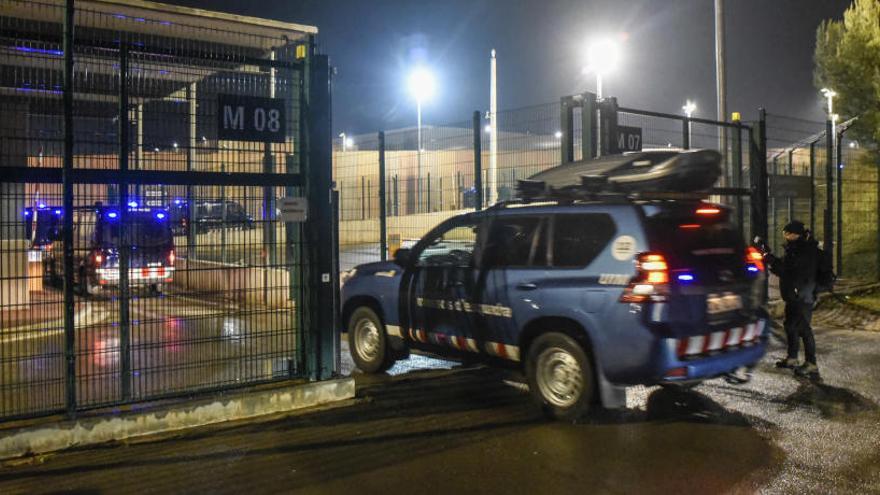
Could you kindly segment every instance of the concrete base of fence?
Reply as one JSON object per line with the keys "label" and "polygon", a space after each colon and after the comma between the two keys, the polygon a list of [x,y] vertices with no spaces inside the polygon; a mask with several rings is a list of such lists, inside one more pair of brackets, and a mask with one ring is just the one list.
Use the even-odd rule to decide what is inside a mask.
{"label": "concrete base of fence", "polygon": [[144,407],[139,405],[137,410],[96,415],[75,420],[64,420],[50,424],[46,423],[0,431],[0,460],[50,452],[66,449],[183,430],[189,428],[286,412],[354,398],[356,385],[351,377],[332,380],[292,385],[239,393],[234,396]]}

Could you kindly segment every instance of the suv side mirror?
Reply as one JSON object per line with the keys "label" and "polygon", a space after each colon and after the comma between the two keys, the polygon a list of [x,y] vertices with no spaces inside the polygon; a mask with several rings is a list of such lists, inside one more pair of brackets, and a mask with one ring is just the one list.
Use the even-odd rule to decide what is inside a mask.
{"label": "suv side mirror", "polygon": [[400,265],[398,266],[405,267],[409,263],[411,254],[411,249],[407,248],[399,248],[394,255],[394,260],[395,264]]}

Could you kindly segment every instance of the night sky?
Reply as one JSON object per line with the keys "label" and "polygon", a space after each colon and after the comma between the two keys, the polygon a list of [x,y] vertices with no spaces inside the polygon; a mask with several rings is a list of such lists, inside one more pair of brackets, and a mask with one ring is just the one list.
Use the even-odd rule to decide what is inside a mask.
{"label": "night sky", "polygon": [[[501,110],[557,101],[560,96],[595,89],[595,77],[582,74],[587,42],[600,34],[623,38],[622,63],[617,72],[605,78],[605,96],[617,96],[621,106],[679,113],[686,98],[697,101],[696,117],[715,118],[714,18],[712,0],[193,0],[167,0],[175,4],[313,25],[319,28],[319,46],[336,68],[333,130],[355,134],[415,125],[415,104],[406,87],[407,71],[418,62],[433,68],[439,89],[432,101],[423,104],[423,122],[428,125],[468,121],[473,110],[487,110],[489,103],[489,51],[497,49],[499,105]],[[849,0],[727,0],[727,43],[728,111],[741,111],[745,120],[755,117],[757,108],[764,105],[768,112],[822,121],[822,101],[812,83],[812,60],[816,28],[822,19],[841,17]]]}

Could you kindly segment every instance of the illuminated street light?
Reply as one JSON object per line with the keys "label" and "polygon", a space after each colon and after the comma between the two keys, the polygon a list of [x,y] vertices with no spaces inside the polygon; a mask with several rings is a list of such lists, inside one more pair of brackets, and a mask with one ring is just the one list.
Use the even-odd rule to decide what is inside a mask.
{"label": "illuminated street light", "polygon": [[433,74],[427,68],[423,67],[418,67],[409,75],[409,88],[410,92],[416,100],[417,106],[417,190],[418,205],[421,205],[421,201],[422,151],[421,122],[421,106],[423,101],[433,96],[435,87]]}
{"label": "illuminated street light", "polygon": [[561,139],[562,135],[562,132],[560,131],[556,131],[554,135],[555,138],[557,139]]}
{"label": "illuminated street light", "polygon": [[604,76],[614,71],[618,67],[620,56],[620,51],[618,43],[608,38],[593,41],[588,49],[587,56],[588,65],[584,71],[596,74],[596,94],[600,100],[603,96],[603,87],[602,82]]}

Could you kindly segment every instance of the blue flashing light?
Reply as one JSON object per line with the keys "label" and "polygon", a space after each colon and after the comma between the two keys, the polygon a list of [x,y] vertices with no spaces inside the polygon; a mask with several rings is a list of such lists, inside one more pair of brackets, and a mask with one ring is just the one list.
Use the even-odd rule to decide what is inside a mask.
{"label": "blue flashing light", "polygon": [[60,216],[62,215],[62,211],[61,209],[57,209],[54,211],[55,215]]}
{"label": "blue flashing light", "polygon": [[39,203],[38,206],[39,209],[44,209],[46,208],[46,204],[44,203]]}
{"label": "blue flashing light", "polygon": [[108,218],[114,219],[118,217],[118,213],[114,212],[110,212],[107,214]]}
{"label": "blue flashing light", "polygon": [[175,199],[174,202],[175,205],[179,205],[181,204],[181,200],[179,199]]}
{"label": "blue flashing light", "polygon": [[25,217],[29,217],[31,212],[29,210],[25,210],[23,213]]}
{"label": "blue flashing light", "polygon": [[747,270],[751,273],[757,273],[760,271],[758,267],[754,265],[750,264],[747,266]]}
{"label": "blue flashing light", "polygon": [[128,206],[131,208],[136,208],[138,207],[138,203],[136,201],[132,201],[128,203]]}
{"label": "blue flashing light", "polygon": [[155,215],[157,219],[162,220],[166,217],[165,213],[161,212],[159,212]]}
{"label": "blue flashing light", "polygon": [[694,275],[687,273],[682,273],[684,274],[679,274],[677,277],[678,281],[681,282],[686,283],[693,282],[695,279]]}
{"label": "blue flashing light", "polygon": [[63,56],[63,50],[58,50],[46,49],[31,47],[19,46],[14,47],[15,50],[27,53],[33,53],[51,55],[59,56]]}

